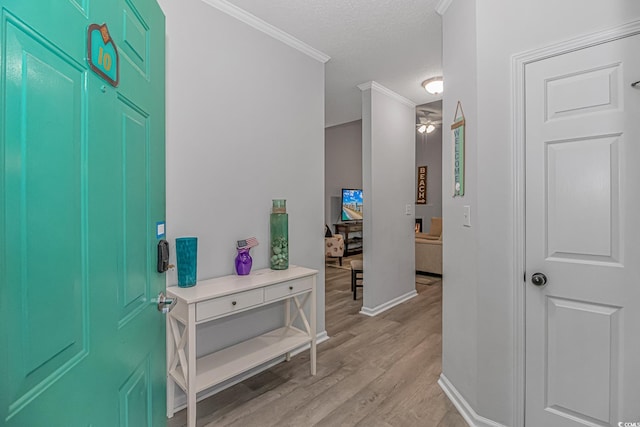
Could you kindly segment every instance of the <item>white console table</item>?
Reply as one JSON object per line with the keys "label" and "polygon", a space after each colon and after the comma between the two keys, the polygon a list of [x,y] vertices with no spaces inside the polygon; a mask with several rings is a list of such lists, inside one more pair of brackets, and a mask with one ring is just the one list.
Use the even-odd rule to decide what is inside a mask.
{"label": "white console table", "polygon": [[[233,275],[197,282],[196,286],[188,288],[167,287],[167,297],[177,299],[177,303],[167,317],[167,415],[170,419],[174,413],[175,385],[179,386],[187,395],[187,426],[196,427],[196,393],[221,383],[242,373],[283,355],[290,361],[290,351],[310,343],[310,368],[312,376],[316,374],[316,270],[291,265],[288,270],[257,270],[246,276]],[[285,300],[284,326],[248,340],[201,357],[196,358],[196,329],[197,325],[273,303]],[[300,317],[305,330],[293,326],[294,321]],[[305,315],[303,307],[310,300],[310,318]],[[291,301],[295,304],[293,311]]]}

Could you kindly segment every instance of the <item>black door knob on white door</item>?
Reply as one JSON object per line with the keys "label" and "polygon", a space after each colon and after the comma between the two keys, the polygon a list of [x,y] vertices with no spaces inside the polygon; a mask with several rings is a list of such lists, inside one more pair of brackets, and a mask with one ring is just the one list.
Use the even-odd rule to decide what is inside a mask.
{"label": "black door knob on white door", "polygon": [[539,287],[545,286],[547,282],[547,278],[545,274],[541,273],[534,273],[531,278],[531,282],[535,285]]}

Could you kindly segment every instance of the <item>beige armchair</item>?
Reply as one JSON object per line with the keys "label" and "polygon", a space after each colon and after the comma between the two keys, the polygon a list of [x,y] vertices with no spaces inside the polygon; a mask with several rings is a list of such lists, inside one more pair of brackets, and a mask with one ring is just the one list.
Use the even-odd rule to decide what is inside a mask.
{"label": "beige armchair", "polygon": [[325,237],[325,254],[327,258],[338,258],[340,267],[342,265],[342,260],[344,253],[344,240],[342,234],[336,234],[331,237]]}
{"label": "beige armchair", "polygon": [[415,240],[415,257],[416,271],[437,274],[442,274],[442,217],[433,217],[431,220],[431,225],[428,233],[416,233]]}

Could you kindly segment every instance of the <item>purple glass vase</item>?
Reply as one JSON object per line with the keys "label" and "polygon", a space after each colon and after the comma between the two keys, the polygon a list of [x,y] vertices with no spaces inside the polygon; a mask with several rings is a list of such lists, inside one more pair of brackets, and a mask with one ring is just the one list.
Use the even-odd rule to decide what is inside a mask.
{"label": "purple glass vase", "polygon": [[247,275],[250,273],[252,265],[252,257],[250,256],[249,249],[251,248],[237,248],[237,255],[235,259],[235,265],[236,271],[238,275]]}

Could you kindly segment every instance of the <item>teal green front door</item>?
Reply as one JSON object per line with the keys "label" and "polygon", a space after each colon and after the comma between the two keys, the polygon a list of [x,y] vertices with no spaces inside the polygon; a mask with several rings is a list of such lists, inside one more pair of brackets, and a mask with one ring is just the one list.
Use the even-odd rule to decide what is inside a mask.
{"label": "teal green front door", "polygon": [[[164,275],[156,272],[157,223],[165,220],[164,125],[164,17],[155,0],[0,0],[0,347],[0,425],[14,427],[165,426],[165,318],[151,301],[165,288]],[[87,34],[91,24],[106,25],[113,45],[97,43],[94,48],[106,48],[97,59],[111,76],[118,66],[118,87],[89,68]]]}

